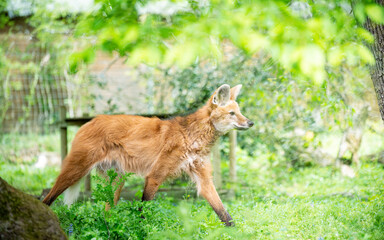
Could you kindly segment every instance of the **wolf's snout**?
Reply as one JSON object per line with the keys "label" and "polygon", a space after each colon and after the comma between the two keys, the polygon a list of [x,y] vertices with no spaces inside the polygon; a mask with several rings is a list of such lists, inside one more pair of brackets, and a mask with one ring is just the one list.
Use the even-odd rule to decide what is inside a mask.
{"label": "wolf's snout", "polygon": [[235,124],[234,127],[235,125],[235,129],[240,130],[246,130],[253,126],[254,124],[254,122],[253,122],[248,119],[246,119],[246,122],[241,123],[243,124]]}

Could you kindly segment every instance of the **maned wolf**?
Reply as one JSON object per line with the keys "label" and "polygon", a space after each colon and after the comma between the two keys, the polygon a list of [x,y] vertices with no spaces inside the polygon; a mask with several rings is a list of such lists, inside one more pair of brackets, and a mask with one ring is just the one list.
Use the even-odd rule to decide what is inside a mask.
{"label": "maned wolf", "polygon": [[[65,193],[64,200],[66,204],[72,204],[77,198],[79,191],[79,180],[96,167],[100,170],[114,168],[119,172],[132,172],[145,176],[145,185],[142,200],[147,201],[153,199],[158,188],[167,177],[178,175],[184,170],[196,184],[198,193],[204,197],[210,204],[221,220],[228,226],[233,225],[232,218],[225,209],[212,182],[212,172],[209,157],[211,148],[218,138],[232,129],[245,130],[251,127],[254,123],[242,115],[235,100],[239,93],[242,85],[238,85],[230,89],[230,85],[224,84],[217,89],[206,104],[194,113],[184,117],[177,117],[167,120],[128,115],[100,115],[80,128],[73,141],[71,151],[64,160],[61,172],[57,179],[55,184],[43,201],[46,205],[51,205],[54,200],[68,188]],[[123,184],[123,182],[115,193],[114,202],[118,202]]]}

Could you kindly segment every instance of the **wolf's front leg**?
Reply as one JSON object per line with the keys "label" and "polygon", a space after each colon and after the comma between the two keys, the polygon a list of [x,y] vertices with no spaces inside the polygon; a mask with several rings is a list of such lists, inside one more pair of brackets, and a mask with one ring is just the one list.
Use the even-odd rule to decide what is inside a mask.
{"label": "wolf's front leg", "polygon": [[145,185],[142,198],[142,201],[148,201],[152,200],[155,196],[155,195],[163,181],[166,179],[169,174],[174,168],[171,164],[169,164],[168,160],[173,158],[167,157],[169,158],[161,156],[156,162],[157,162],[153,167],[150,173],[146,176],[145,181]]}
{"label": "wolf's front leg", "polygon": [[163,182],[164,178],[158,178],[151,176],[147,176],[145,180],[145,185],[142,198],[142,201],[149,201],[153,199],[154,198],[157,191],[162,182]]}
{"label": "wolf's front leg", "polygon": [[224,222],[226,226],[234,226],[234,223],[230,214],[226,210],[216,190],[212,180],[212,174],[211,167],[209,163],[205,163],[205,164],[201,166],[196,168],[192,173],[192,170],[189,174],[194,181],[195,181],[197,186],[198,194],[202,196],[207,200],[214,210],[222,222]]}

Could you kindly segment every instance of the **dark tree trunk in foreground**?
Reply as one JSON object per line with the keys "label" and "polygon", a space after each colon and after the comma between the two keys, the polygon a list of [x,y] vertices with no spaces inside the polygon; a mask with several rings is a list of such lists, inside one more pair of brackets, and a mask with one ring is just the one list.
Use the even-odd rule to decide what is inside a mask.
{"label": "dark tree trunk in foreground", "polygon": [[67,238],[60,226],[58,219],[52,210],[47,206],[35,198],[16,189],[11,186],[0,177],[0,239],[40,239],[45,240],[67,239]]}
{"label": "dark tree trunk in foreground", "polygon": [[[371,71],[371,76],[375,90],[382,119],[384,122],[384,25],[380,25],[375,23],[368,19],[364,26],[375,38],[375,42],[370,47],[373,53],[376,62],[374,66]],[[384,6],[384,0],[376,0],[376,3]]]}

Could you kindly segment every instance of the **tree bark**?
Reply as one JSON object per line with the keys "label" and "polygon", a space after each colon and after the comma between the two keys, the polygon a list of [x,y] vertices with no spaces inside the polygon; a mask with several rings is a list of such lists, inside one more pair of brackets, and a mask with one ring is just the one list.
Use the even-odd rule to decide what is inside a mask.
{"label": "tree bark", "polygon": [[[384,120],[384,25],[377,24],[373,22],[368,18],[364,26],[374,37],[375,40],[373,44],[369,46],[374,56],[376,62],[375,63],[371,70],[371,79],[372,79],[376,94],[381,115],[383,122]],[[384,7],[384,0],[376,0],[376,3]]]}

